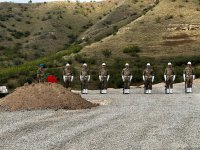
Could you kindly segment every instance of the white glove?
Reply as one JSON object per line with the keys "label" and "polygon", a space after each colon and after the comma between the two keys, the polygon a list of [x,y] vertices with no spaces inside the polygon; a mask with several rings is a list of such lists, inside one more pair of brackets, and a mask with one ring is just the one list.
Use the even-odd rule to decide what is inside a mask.
{"label": "white glove", "polygon": [[88,83],[90,80],[90,74],[88,77]]}
{"label": "white glove", "polygon": [[101,76],[99,74],[99,79],[101,82]]}
{"label": "white glove", "polygon": [[84,80],[83,79],[82,75],[80,75],[80,81]]}
{"label": "white glove", "polygon": [[145,78],[143,74],[143,81],[145,81]]}
{"label": "white glove", "polygon": [[130,81],[131,82],[133,76],[131,74],[129,82]]}
{"label": "white glove", "polygon": [[193,80],[195,80],[195,75],[193,75]]}
{"label": "white glove", "polygon": [[164,79],[166,83],[166,75],[164,75]]}
{"label": "white glove", "polygon": [[156,77],[152,76],[152,82],[154,82],[154,78]]}
{"label": "white glove", "polygon": [[185,74],[183,74],[183,79],[185,82]]}
{"label": "white glove", "polygon": [[75,76],[71,76],[71,83],[73,81],[74,77]]}
{"label": "white glove", "polygon": [[122,79],[124,83],[124,76],[122,76]]}
{"label": "white glove", "polygon": [[107,78],[107,83],[109,81],[110,75],[108,75]]}
{"label": "white glove", "polygon": [[66,79],[64,75],[63,77],[63,81],[66,82]]}
{"label": "white glove", "polygon": [[173,78],[173,83],[175,81],[176,75],[174,75]]}

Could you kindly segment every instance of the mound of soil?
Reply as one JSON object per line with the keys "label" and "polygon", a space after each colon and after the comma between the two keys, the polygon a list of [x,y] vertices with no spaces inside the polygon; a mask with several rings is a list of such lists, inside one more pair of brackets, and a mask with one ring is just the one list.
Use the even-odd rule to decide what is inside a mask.
{"label": "mound of soil", "polygon": [[12,111],[23,110],[44,109],[67,109],[71,110],[78,109],[85,109],[97,106],[97,104],[94,104],[84,99],[78,94],[73,93],[67,90],[61,85],[54,83],[39,83],[41,84],[36,84],[26,85],[22,87],[17,88],[13,93],[1,99],[0,103],[0,107],[7,110]]}

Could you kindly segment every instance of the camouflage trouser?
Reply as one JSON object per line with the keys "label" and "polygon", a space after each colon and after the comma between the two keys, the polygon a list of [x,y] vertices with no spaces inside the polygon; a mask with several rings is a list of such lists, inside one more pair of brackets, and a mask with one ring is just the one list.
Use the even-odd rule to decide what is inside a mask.
{"label": "camouflage trouser", "polygon": [[99,85],[102,87],[100,87],[102,91],[103,90],[106,90],[107,88],[107,76],[106,78],[102,78],[101,80],[101,84]]}
{"label": "camouflage trouser", "polygon": [[124,77],[124,89],[130,89],[130,77]]}
{"label": "camouflage trouser", "polygon": [[191,77],[186,77],[185,83],[186,83],[187,88],[192,88],[193,80],[193,78]]}
{"label": "camouflage trouser", "polygon": [[66,76],[65,79],[64,84],[66,88],[71,88],[71,76]]}
{"label": "camouflage trouser", "polygon": [[83,80],[81,81],[82,89],[88,89],[88,78],[87,77],[83,77]]}
{"label": "camouflage trouser", "polygon": [[45,77],[44,76],[40,76],[37,78],[39,84],[40,83],[44,83],[45,81]]}
{"label": "camouflage trouser", "polygon": [[166,82],[166,86],[165,84],[166,89],[172,88],[171,89],[173,88],[173,76],[170,77],[167,77]]}
{"label": "camouflage trouser", "polygon": [[144,82],[144,86],[146,90],[152,90],[152,78],[146,78],[146,80]]}

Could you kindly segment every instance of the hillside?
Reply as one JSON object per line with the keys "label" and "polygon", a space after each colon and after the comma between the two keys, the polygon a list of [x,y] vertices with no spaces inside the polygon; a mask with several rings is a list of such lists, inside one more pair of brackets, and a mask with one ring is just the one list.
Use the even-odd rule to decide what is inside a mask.
{"label": "hillside", "polygon": [[[0,59],[0,67],[5,67],[14,65],[18,65],[22,64],[25,60],[33,60],[50,53],[51,52],[56,52],[67,48],[67,46],[75,42],[81,33],[82,33],[89,28],[99,20],[101,16],[108,15],[118,4],[119,0],[109,0],[111,1],[106,1],[94,3],[95,2],[87,3],[58,2],[44,3],[25,4],[7,3],[0,3],[0,50],[1,54]],[[15,58],[13,61],[13,56]]]}
{"label": "hillside", "polygon": [[117,55],[121,54],[125,57],[122,50],[127,47],[133,45],[138,45],[141,49],[140,56],[156,57],[165,56],[199,55],[200,53],[199,47],[200,35],[200,21],[198,16],[200,15],[200,5],[199,0],[192,0],[188,1],[178,0],[161,0],[158,4],[144,15],[136,20],[125,26],[119,29],[116,35],[112,35],[106,38],[99,42],[94,43],[89,46],[85,47],[83,51],[88,54],[94,50],[98,51],[98,52],[107,48],[113,51],[113,55]]}
{"label": "hillside", "polygon": [[[76,15],[70,18],[72,21],[76,22],[77,28],[74,23],[72,27],[73,33],[78,35],[76,39],[71,43],[61,39],[66,35],[62,29],[63,37],[52,40],[30,40],[29,43],[36,43],[36,46],[43,46],[49,50],[55,47],[55,51],[51,55],[47,55],[44,59],[38,59],[17,67],[3,69],[0,75],[3,79],[3,83],[8,84],[11,88],[21,85],[28,80],[29,81],[33,81],[35,74],[36,65],[41,62],[47,64],[48,71],[57,75],[62,79],[61,75],[62,71],[58,68],[62,66],[67,62],[72,63],[76,77],[74,85],[74,88],[79,88],[79,80],[78,75],[81,64],[85,62],[88,63],[92,74],[92,80],[90,84],[90,88],[98,88],[98,69],[102,62],[107,62],[111,75],[109,86],[114,87],[122,87],[122,82],[120,76],[121,69],[124,67],[125,62],[130,63],[134,76],[133,84],[141,84],[142,80],[141,75],[146,63],[149,62],[152,64],[156,74],[156,82],[161,82],[163,79],[163,71],[168,61],[170,61],[174,64],[177,74],[177,78],[176,82],[182,81],[182,71],[187,61],[192,61],[198,78],[200,75],[199,67],[200,69],[200,21],[198,16],[200,15],[200,4],[199,0],[162,0],[158,1],[148,0],[144,1],[140,0],[134,0],[114,1],[106,1],[99,3],[92,3],[94,5],[101,5],[100,9],[95,9],[95,13],[88,15],[91,19],[93,16],[93,24],[79,32],[81,27],[81,21],[77,22],[80,17],[75,18]],[[61,53],[54,53],[62,48],[56,47],[66,44],[70,44],[75,43],[83,46],[78,46],[78,50],[72,50],[66,47]],[[75,5],[75,3],[51,3],[47,4],[37,4],[43,7],[52,6],[51,9],[59,5]],[[60,26],[56,26],[54,29],[56,34],[60,33]],[[60,20],[56,19],[50,23],[58,24]],[[36,50],[30,49],[30,55]],[[89,5],[90,3],[81,3],[81,5]],[[36,4],[31,4],[31,7],[36,7]],[[99,18],[99,14],[103,14],[103,17]],[[29,49],[23,49],[24,53]],[[41,49],[37,52],[41,55]],[[20,73],[20,79],[17,78]],[[103,7],[107,5],[111,7]],[[48,27],[45,29],[53,29]],[[1,55],[1,57],[5,57],[5,55]],[[9,58],[5,58],[6,62]],[[37,35],[38,38],[42,36]]]}
{"label": "hillside", "polygon": [[[0,3],[0,48],[2,55],[0,58],[1,62],[0,67],[5,67],[22,64],[28,60],[33,60],[53,52],[65,49],[71,44],[78,43],[86,44],[98,41],[107,36],[116,33],[120,28],[141,16],[150,8],[151,8],[153,3],[151,0],[138,2],[129,0],[108,0],[110,1],[77,3],[71,2],[54,2],[48,3],[26,4],[4,3]],[[15,57],[14,60],[11,58]]]}

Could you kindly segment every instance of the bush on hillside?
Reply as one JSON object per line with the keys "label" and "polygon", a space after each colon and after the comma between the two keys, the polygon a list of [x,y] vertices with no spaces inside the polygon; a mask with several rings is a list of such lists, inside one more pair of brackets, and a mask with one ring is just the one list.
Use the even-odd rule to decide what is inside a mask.
{"label": "bush on hillside", "polygon": [[124,53],[127,53],[134,57],[137,57],[138,56],[137,52],[138,53],[141,51],[139,47],[137,46],[130,46],[132,47],[128,47],[123,50]]}
{"label": "bush on hillside", "polygon": [[111,57],[112,53],[112,51],[108,49],[106,49],[102,51],[102,54],[107,58]]}

